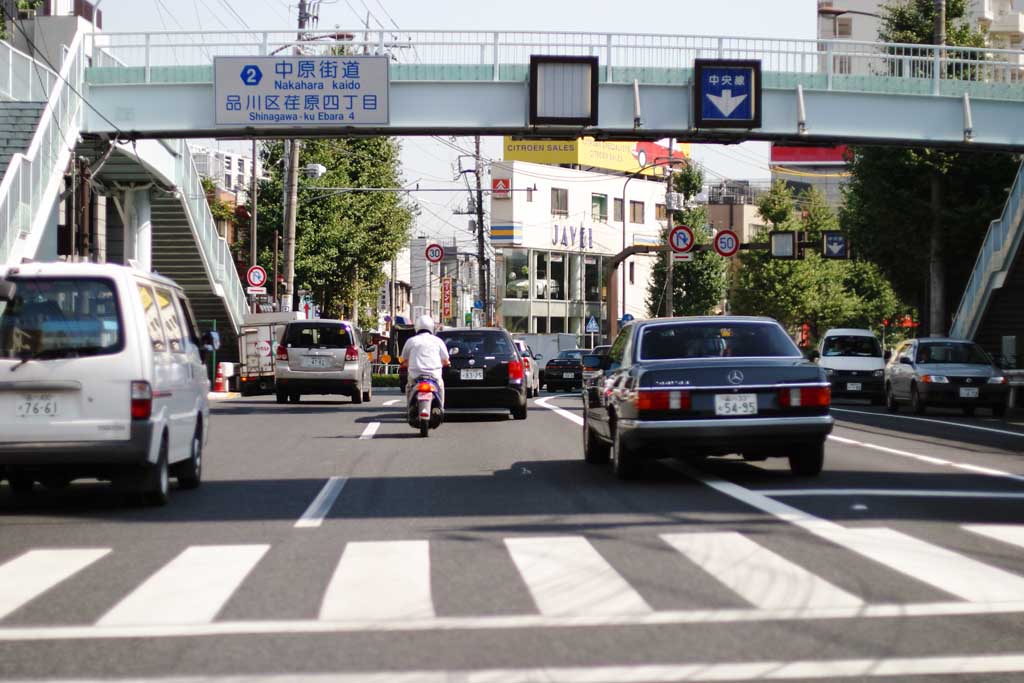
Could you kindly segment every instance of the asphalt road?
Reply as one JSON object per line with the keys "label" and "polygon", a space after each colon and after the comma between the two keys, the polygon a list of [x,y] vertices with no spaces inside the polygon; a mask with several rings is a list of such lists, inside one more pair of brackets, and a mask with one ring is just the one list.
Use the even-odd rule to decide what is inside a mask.
{"label": "asphalt road", "polygon": [[270,398],[243,398],[215,404],[202,488],[172,492],[171,504],[159,509],[131,508],[104,484],[84,482],[21,500],[0,485],[0,678],[7,680],[159,680],[177,677],[239,681],[501,681],[853,680],[1018,681],[1024,678],[1024,431],[1022,422],[936,413],[920,418],[852,403],[835,405],[836,428],[827,448],[825,472],[814,479],[793,479],[784,459],[752,463],[730,458],[689,465],[664,460],[652,464],[639,482],[618,482],[607,468],[581,461],[579,396],[560,394],[533,401],[525,423],[502,416],[456,416],[425,440],[403,423],[396,393],[378,392],[369,406],[329,400],[277,406]]}

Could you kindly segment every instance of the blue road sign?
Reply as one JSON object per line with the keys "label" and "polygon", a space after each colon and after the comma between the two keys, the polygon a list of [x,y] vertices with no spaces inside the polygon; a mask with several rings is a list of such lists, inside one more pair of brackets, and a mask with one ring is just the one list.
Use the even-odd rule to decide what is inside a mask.
{"label": "blue road sign", "polygon": [[759,128],[761,124],[761,70],[759,61],[741,60],[695,60],[695,102],[696,124],[698,128]]}
{"label": "blue road sign", "polygon": [[600,329],[598,322],[594,316],[591,316],[588,321],[586,325],[585,332],[588,334],[594,334],[599,333]]}
{"label": "blue road sign", "polygon": [[473,308],[479,310],[483,310],[483,304],[481,300],[475,300],[473,306]]}
{"label": "blue road sign", "polygon": [[243,83],[248,86],[256,86],[260,84],[263,76],[262,71],[257,65],[252,64],[248,64],[243,67],[240,76]]}
{"label": "blue road sign", "polygon": [[633,315],[631,314],[625,313],[620,320],[620,324],[624,325],[626,323],[634,320],[635,319]]}
{"label": "blue road sign", "polygon": [[823,231],[823,255],[825,258],[838,259],[846,259],[850,258],[850,244],[847,236],[843,233],[835,231]]}

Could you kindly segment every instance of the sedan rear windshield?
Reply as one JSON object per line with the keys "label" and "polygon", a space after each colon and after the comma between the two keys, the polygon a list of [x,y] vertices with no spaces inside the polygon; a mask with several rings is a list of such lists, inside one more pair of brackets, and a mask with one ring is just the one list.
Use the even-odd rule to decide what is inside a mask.
{"label": "sedan rear windshield", "polygon": [[955,364],[977,364],[990,365],[991,361],[989,357],[980,346],[972,343],[940,342],[942,343],[926,343],[920,344],[917,354],[917,363],[923,363],[940,364],[944,363]]}
{"label": "sedan rear windshield", "polygon": [[659,324],[647,326],[642,330],[638,357],[642,360],[659,360],[726,357],[785,357],[800,356],[800,352],[794,343],[778,325],[769,323],[709,323],[696,323]]}
{"label": "sedan rear windshield", "polygon": [[584,350],[564,350],[559,353],[555,358],[566,360],[580,360],[584,354]]}
{"label": "sedan rear windshield", "polygon": [[114,283],[104,279],[66,278],[11,278],[18,288],[12,301],[0,303],[0,358],[59,358],[117,353],[123,348],[123,333]]}
{"label": "sedan rear windshield", "polygon": [[510,355],[514,353],[511,341],[503,333],[491,331],[452,331],[443,332],[438,335],[445,343],[451,356],[485,356]]}
{"label": "sedan rear windshield", "polygon": [[823,356],[830,357],[867,357],[882,358],[882,351],[880,345],[874,337],[852,335],[850,336],[833,336],[827,337],[823,345]]}
{"label": "sedan rear windshield", "polygon": [[345,348],[352,345],[351,336],[345,326],[310,323],[308,324],[289,325],[285,341],[286,346],[290,348],[315,348],[330,349]]}

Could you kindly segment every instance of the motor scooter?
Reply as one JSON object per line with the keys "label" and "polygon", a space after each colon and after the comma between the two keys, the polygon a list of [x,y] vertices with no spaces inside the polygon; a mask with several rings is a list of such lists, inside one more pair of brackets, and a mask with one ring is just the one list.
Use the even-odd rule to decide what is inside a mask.
{"label": "motor scooter", "polygon": [[408,421],[410,426],[419,429],[421,437],[428,437],[430,429],[436,429],[443,421],[443,407],[441,403],[439,385],[433,377],[424,376],[417,379],[414,389],[409,395],[408,404]]}

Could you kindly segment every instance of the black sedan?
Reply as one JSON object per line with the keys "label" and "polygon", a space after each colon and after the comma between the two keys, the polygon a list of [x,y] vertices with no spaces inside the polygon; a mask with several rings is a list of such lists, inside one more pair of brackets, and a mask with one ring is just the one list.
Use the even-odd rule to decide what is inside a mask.
{"label": "black sedan", "polygon": [[825,441],[833,426],[830,385],[823,370],[805,359],[778,322],[768,318],[734,317],[660,318],[631,323],[620,332],[607,356],[585,356],[586,369],[601,371],[584,386],[584,418],[583,441],[586,462],[594,463],[612,462],[614,473],[622,479],[637,476],[645,459],[668,457],[695,458],[740,453],[747,461],[786,456],[794,475],[816,476],[823,468]]}
{"label": "black sedan", "polygon": [[578,349],[560,351],[558,355],[547,362],[544,371],[543,380],[548,390],[553,392],[564,389],[568,391],[582,386],[583,373],[582,358],[585,352]]}

